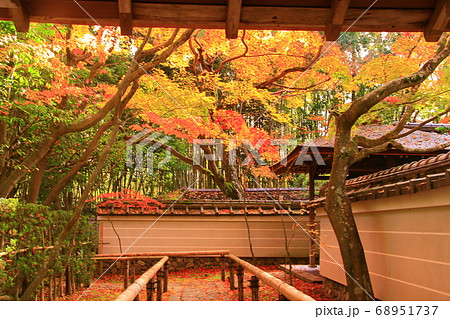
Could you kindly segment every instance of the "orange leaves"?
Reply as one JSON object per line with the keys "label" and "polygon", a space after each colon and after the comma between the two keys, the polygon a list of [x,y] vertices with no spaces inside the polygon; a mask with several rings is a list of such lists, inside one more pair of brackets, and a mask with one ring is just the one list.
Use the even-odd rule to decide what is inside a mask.
{"label": "orange leaves", "polygon": [[153,112],[147,112],[142,115],[143,119],[157,126],[158,129],[168,135],[172,135],[187,140],[191,143],[193,139],[200,138],[210,138],[216,136],[219,131],[217,127],[213,125],[208,125],[204,122],[202,118],[198,117],[195,118],[193,117],[185,119],[175,117],[171,118],[164,118]]}
{"label": "orange leaves", "polygon": [[[99,202],[97,206],[100,208],[114,207],[114,209],[124,210],[126,211],[128,207],[138,208],[139,209],[149,211],[154,211],[159,207],[163,209],[164,205],[158,201],[143,195],[136,191],[128,189],[124,189],[123,191],[114,193],[107,193],[99,195],[87,201],[95,201]],[[99,213],[107,213],[110,211],[102,209],[99,209]],[[100,202],[98,201],[103,200]]]}

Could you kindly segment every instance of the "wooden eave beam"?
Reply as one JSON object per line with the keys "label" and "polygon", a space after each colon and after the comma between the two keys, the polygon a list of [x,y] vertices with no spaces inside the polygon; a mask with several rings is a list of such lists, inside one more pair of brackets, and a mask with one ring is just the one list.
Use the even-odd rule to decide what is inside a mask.
{"label": "wooden eave beam", "polygon": [[445,32],[446,28],[450,21],[450,0],[439,0],[425,30],[424,35],[425,39],[430,42],[434,42],[438,41],[443,32]]}
{"label": "wooden eave beam", "polygon": [[125,35],[130,36],[132,35],[133,26],[132,5],[132,1],[130,0],[118,0],[119,14],[119,18],[121,31],[121,35]]}
{"label": "wooden eave beam", "polygon": [[332,3],[330,15],[327,22],[325,29],[325,36],[327,41],[336,41],[339,37],[343,27],[344,22],[347,12],[349,6],[350,0],[333,0]]}
{"label": "wooden eave beam", "polygon": [[227,9],[226,24],[225,28],[226,34],[226,38],[230,39],[234,39],[238,37],[239,26],[241,14],[242,0],[228,0]]}
{"label": "wooden eave beam", "polygon": [[[30,23],[29,16],[26,10],[24,5],[23,0],[14,0],[11,2],[14,2],[16,6],[10,7],[9,8],[10,13],[16,29],[19,32],[28,32],[29,30]],[[9,2],[7,1],[1,1],[4,2]]]}
{"label": "wooden eave beam", "polygon": [[18,7],[17,3],[13,0],[0,0],[0,8],[18,8]]}

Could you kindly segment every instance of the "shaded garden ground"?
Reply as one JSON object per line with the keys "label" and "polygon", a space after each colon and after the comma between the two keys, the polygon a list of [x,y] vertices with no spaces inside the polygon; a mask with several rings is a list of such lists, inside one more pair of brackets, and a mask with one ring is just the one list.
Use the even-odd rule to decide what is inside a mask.
{"label": "shaded garden ground", "polygon": [[[222,283],[221,278],[220,269],[189,269],[169,273],[169,282],[168,291],[163,294],[163,301],[237,301],[237,290],[230,291],[228,281]],[[82,290],[70,296],[58,299],[59,300],[90,300],[103,301],[114,300],[123,290],[123,285],[122,276],[116,275],[106,275],[88,290]],[[322,291],[321,284],[314,284],[306,283],[294,277],[293,282],[294,287],[317,300],[333,300],[329,295]],[[278,300],[278,293],[273,289],[260,281],[260,300],[265,301],[273,301]],[[278,270],[276,266],[268,266],[266,267],[259,267],[285,282],[290,280],[284,272]],[[245,288],[244,293],[245,300],[251,300],[251,291],[248,285],[251,274],[246,271],[244,281]],[[146,294],[144,290],[140,295],[140,300],[146,300]]]}

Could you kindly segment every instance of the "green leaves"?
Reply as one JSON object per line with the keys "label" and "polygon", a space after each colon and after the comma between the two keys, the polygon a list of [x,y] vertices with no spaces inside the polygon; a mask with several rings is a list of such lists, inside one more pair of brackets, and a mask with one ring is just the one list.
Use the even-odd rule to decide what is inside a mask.
{"label": "green leaves", "polygon": [[[55,243],[56,237],[66,224],[72,213],[67,211],[51,210],[46,206],[22,203],[15,199],[0,199],[0,241],[1,245],[0,250],[0,294],[8,293],[20,278],[26,278],[31,281],[48,254],[46,247],[52,247]],[[90,224],[87,217],[81,217],[75,237],[75,244],[72,249],[73,253],[69,257],[69,252],[71,248],[73,235],[68,237],[64,244],[59,257],[51,269],[51,273],[60,274],[64,271],[67,261],[73,270],[76,280],[83,281],[91,277],[93,269],[93,262],[90,257],[95,253],[95,242],[96,234],[94,225]]]}

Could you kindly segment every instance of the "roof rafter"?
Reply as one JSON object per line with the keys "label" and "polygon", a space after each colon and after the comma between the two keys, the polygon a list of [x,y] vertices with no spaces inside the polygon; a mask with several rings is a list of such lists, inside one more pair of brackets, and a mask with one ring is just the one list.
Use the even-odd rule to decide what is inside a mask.
{"label": "roof rafter", "polygon": [[427,41],[433,42],[438,41],[443,32],[445,32],[446,27],[450,22],[450,2],[447,0],[439,0],[433,13],[424,32],[424,36]]}
{"label": "roof rafter", "polygon": [[133,26],[132,5],[132,1],[130,0],[118,0],[119,14],[120,25],[121,31],[121,35],[126,35],[131,36],[132,34]]}
{"label": "roof rafter", "polygon": [[350,2],[350,0],[333,0],[330,14],[325,30],[325,36],[327,41],[335,41],[339,38]]}
{"label": "roof rafter", "polygon": [[15,3],[15,6],[9,7],[10,13],[16,29],[19,32],[28,32],[29,30],[30,22],[28,13],[26,12],[23,0],[15,0],[11,1],[1,1],[4,2],[11,2]]}
{"label": "roof rafter", "polygon": [[225,28],[226,32],[226,37],[230,39],[234,39],[237,38],[238,34],[240,20],[242,4],[242,0],[228,0],[227,9],[226,24]]}

